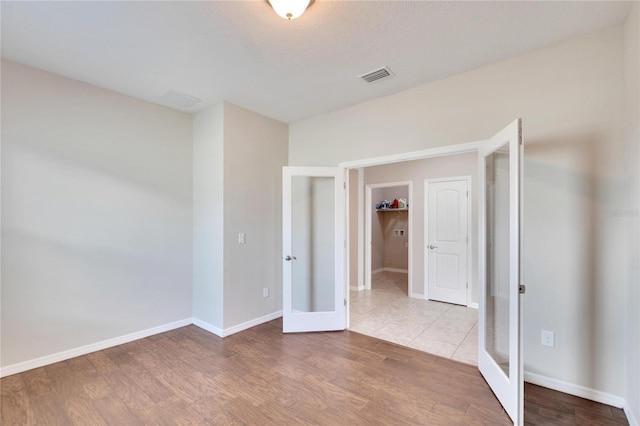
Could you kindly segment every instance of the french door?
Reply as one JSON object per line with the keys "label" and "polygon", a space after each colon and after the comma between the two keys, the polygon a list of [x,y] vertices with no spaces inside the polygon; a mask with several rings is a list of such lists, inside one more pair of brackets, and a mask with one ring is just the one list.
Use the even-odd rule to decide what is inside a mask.
{"label": "french door", "polygon": [[345,276],[345,223],[346,219],[345,200],[345,184],[344,169],[329,167],[283,167],[283,332],[299,332],[341,330],[346,329]]}
{"label": "french door", "polygon": [[488,141],[483,142],[479,151],[479,173],[480,177],[479,194],[479,278],[480,282],[479,315],[479,343],[478,368],[515,424],[523,424],[523,374],[521,328],[521,289],[521,248],[520,244],[522,203],[522,147],[521,120],[517,119]]}

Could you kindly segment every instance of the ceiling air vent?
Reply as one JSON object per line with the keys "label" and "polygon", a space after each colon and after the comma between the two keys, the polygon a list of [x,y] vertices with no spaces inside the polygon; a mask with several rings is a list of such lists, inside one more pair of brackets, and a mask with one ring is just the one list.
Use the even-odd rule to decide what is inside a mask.
{"label": "ceiling air vent", "polygon": [[359,77],[368,83],[372,83],[389,77],[393,75],[391,71],[386,67],[380,68],[360,76]]}
{"label": "ceiling air vent", "polygon": [[164,94],[156,98],[158,103],[167,106],[171,108],[188,108],[202,101],[201,99],[179,92],[173,90],[169,90]]}

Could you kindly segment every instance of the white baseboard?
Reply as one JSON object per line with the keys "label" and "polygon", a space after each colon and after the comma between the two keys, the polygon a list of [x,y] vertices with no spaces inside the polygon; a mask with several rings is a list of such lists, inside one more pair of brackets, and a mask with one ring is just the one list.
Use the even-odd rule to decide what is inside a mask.
{"label": "white baseboard", "polygon": [[0,377],[4,377],[69,359],[123,344],[193,324],[220,337],[225,337],[283,316],[281,310],[273,313],[233,326],[223,330],[217,327],[196,318],[189,318],[170,323],[110,339],[79,347],[30,360],[17,363],[0,368]]}
{"label": "white baseboard", "polygon": [[635,416],[628,404],[627,402],[623,408],[626,416],[629,423],[629,425],[634,426],[640,425],[640,423],[636,417]]}
{"label": "white baseboard", "polygon": [[412,298],[419,299],[423,300],[426,299],[424,294],[421,294],[412,292],[410,296]]}
{"label": "white baseboard", "polygon": [[365,289],[365,286],[363,285],[360,285],[356,286],[350,286],[350,290],[357,291],[361,291]]}
{"label": "white baseboard", "polygon": [[403,269],[391,268],[386,267],[381,269],[386,272],[390,272],[403,273],[408,274],[408,270],[407,269]]}
{"label": "white baseboard", "polygon": [[222,329],[196,318],[193,318],[193,324],[222,338],[256,326],[275,319],[282,317],[282,311],[277,311],[272,313],[228,328]]}
{"label": "white baseboard", "polygon": [[192,324],[192,319],[189,318],[140,331],[87,345],[22,362],[6,366],[0,369],[0,377],[4,377],[69,359],[123,344]]}
{"label": "white baseboard", "polygon": [[224,333],[222,329],[204,321],[200,320],[196,318],[192,318],[192,323],[198,327],[203,329],[219,337],[224,337]]}
{"label": "white baseboard", "polygon": [[630,425],[640,425],[634,414],[630,408],[626,399],[622,397],[593,389],[552,378],[535,373],[524,371],[524,381],[537,385],[568,394],[587,399],[604,404],[623,409],[628,421]]}
{"label": "white baseboard", "polygon": [[627,420],[631,426],[635,426],[640,425],[640,423],[629,406],[629,404],[625,404],[623,410],[624,408],[624,413],[626,417],[627,415]]}
{"label": "white baseboard", "polygon": [[468,304],[469,309],[470,308],[477,309],[479,309],[479,304],[477,303],[472,303],[474,302]]}
{"label": "white baseboard", "polygon": [[372,274],[376,274],[382,272],[389,272],[404,273],[408,274],[408,270],[406,269],[391,268],[387,267],[382,267],[384,268],[375,269],[371,271]]}
{"label": "white baseboard", "polygon": [[237,333],[256,326],[273,320],[282,317],[282,311],[280,310],[246,322],[224,329],[223,336],[224,337]]}
{"label": "white baseboard", "polygon": [[527,382],[561,392],[609,405],[619,408],[624,408],[626,405],[626,400],[622,397],[578,385],[545,376],[535,373],[524,371],[524,380]]}

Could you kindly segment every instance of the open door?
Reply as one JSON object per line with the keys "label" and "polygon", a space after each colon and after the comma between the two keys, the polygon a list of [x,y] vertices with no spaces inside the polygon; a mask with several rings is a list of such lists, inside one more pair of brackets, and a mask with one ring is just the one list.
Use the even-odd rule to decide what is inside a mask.
{"label": "open door", "polygon": [[521,119],[518,119],[483,144],[479,151],[480,194],[479,223],[479,279],[481,292],[479,299],[479,345],[478,364],[480,371],[515,424],[523,424],[523,365],[522,361],[520,284],[521,280],[521,249],[520,245],[521,227],[522,150]]}
{"label": "open door", "polygon": [[283,332],[300,332],[342,330],[346,329],[345,276],[345,190],[344,169],[328,167],[283,167]]}

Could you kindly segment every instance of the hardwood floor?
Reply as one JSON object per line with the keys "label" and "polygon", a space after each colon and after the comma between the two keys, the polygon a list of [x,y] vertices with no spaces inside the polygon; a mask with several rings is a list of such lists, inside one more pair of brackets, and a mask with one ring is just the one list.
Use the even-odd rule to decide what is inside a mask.
{"label": "hardwood floor", "polygon": [[[194,326],[190,326],[5,378],[0,380],[2,425],[135,425],[148,424],[294,425],[302,424],[335,425],[480,424],[493,425],[510,424],[509,419],[475,367],[407,348],[349,331],[324,333],[282,335],[281,320],[276,320],[222,339]],[[532,386],[527,386],[526,421],[531,424],[563,424],[568,422],[603,421],[597,424],[627,424],[620,410]]]}

